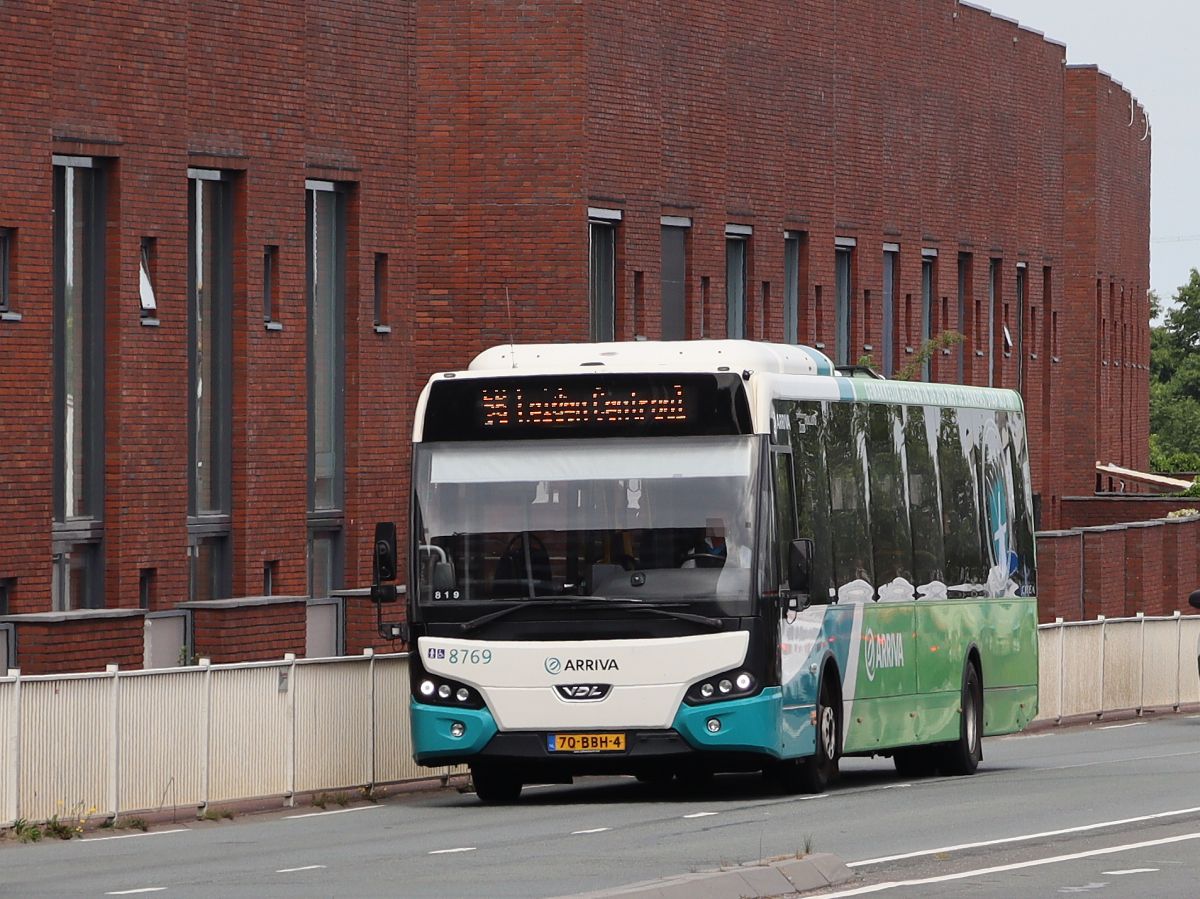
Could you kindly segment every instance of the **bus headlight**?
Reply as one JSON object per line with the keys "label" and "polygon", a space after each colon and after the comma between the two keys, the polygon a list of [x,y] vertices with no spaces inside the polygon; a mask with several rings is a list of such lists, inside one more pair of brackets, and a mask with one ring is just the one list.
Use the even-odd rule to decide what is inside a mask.
{"label": "bus headlight", "polygon": [[433,696],[436,690],[435,684],[430,680],[425,680],[420,683],[419,691],[420,690],[421,695],[428,698]]}
{"label": "bus headlight", "polygon": [[727,672],[698,682],[690,687],[685,695],[685,702],[695,705],[714,701],[748,697],[757,692],[759,688],[755,677],[745,669]]}
{"label": "bus headlight", "polygon": [[413,692],[414,698],[419,702],[435,705],[456,706],[461,708],[482,709],[485,704],[479,691],[460,682],[442,678],[436,675],[427,675],[416,682],[416,686]]}

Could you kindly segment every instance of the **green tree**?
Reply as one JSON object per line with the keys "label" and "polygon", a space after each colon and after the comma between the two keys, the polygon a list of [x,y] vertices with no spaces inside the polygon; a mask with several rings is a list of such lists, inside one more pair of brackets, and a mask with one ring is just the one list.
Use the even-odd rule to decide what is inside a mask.
{"label": "green tree", "polygon": [[[1163,317],[1163,324],[1151,328],[1151,382],[1150,387],[1151,465],[1157,471],[1200,471],[1200,272],[1193,268],[1187,283],[1179,287],[1174,298],[1174,305]],[[1151,319],[1161,316],[1162,307],[1158,297],[1151,293]]]}

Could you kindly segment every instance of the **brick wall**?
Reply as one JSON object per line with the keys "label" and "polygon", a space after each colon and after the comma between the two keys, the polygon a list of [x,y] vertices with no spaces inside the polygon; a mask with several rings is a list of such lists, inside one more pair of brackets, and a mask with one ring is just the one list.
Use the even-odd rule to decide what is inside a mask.
{"label": "brick wall", "polygon": [[41,675],[104,670],[107,664],[117,664],[123,669],[141,669],[143,660],[144,636],[144,613],[139,610],[109,610],[60,613],[46,613],[0,618],[15,624],[16,664],[25,675]]}
{"label": "brick wall", "polygon": [[[750,336],[782,339],[783,231],[808,235],[799,308],[799,339],[833,348],[834,238],[855,237],[852,355],[882,353],[882,244],[900,245],[895,332],[898,365],[919,342],[922,249],[936,249],[933,330],[962,329],[965,380],[1007,386],[1022,388],[1043,528],[1060,526],[1058,497],[1090,491],[1096,457],[1139,467],[1145,456],[1149,158],[1140,109],[1124,89],[1095,69],[1063,69],[1063,46],[968,5],[918,1],[818,0],[793,13],[768,0],[730,6],[687,0],[666,7],[634,2],[280,2],[267,7],[189,2],[116,4],[99,16],[89,4],[55,0],[33,7],[0,6],[0,110],[0,226],[17,230],[12,296],[22,322],[0,322],[0,434],[0,578],[17,578],[9,612],[49,609],[53,296],[51,156],[89,155],[104,159],[111,185],[107,249],[105,531],[106,605],[136,607],[140,569],[156,569],[153,609],[187,599],[187,168],[225,169],[234,183],[233,336],[233,594],[261,593],[264,563],[275,562],[274,591],[297,595],[307,591],[307,340],[304,180],[314,178],[349,184],[345,399],[344,584],[366,584],[372,523],[406,519],[412,406],[431,371],[464,365],[476,351],[498,342],[579,340],[587,337],[587,206],[622,209],[618,238],[618,337],[661,335],[660,216],[690,217],[686,282],[690,336],[725,336],[725,224],[752,226],[748,282]],[[141,327],[136,301],[140,239],[156,237],[160,327]],[[1025,333],[1024,355],[986,338],[989,259],[1001,260],[995,332]],[[277,332],[262,326],[263,246],[278,246]],[[375,258],[387,256],[386,334],[374,329]],[[964,317],[958,317],[958,253],[972,254]],[[355,609],[347,626],[348,645],[368,644],[372,628]],[[935,380],[958,379],[958,354],[934,360]],[[1026,265],[1026,315],[1016,317],[1016,266]]]}
{"label": "brick wall", "polygon": [[268,597],[179,604],[192,611],[193,647],[196,655],[218,663],[280,659],[288,652],[302,658],[306,652],[306,628],[307,602],[305,597]]}
{"label": "brick wall", "polygon": [[1147,495],[1122,495],[1118,496],[1094,496],[1064,497],[1062,505],[1062,516],[1065,527],[1088,527],[1126,522],[1147,521],[1165,518],[1171,512],[1184,509],[1200,509],[1200,498],[1178,497]]}

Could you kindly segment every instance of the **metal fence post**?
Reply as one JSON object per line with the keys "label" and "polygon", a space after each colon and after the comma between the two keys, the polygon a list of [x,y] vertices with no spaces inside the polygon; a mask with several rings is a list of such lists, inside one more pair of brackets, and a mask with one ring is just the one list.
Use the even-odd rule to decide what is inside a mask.
{"label": "metal fence post", "polygon": [[1055,622],[1058,628],[1059,636],[1059,673],[1058,696],[1058,714],[1055,723],[1062,723],[1065,695],[1065,626],[1063,617],[1057,617]]}
{"label": "metal fence post", "polygon": [[1182,681],[1182,616],[1181,611],[1177,609],[1173,614],[1176,622],[1177,628],[1176,673],[1176,692],[1173,710],[1178,713],[1181,703]]}
{"label": "metal fence post", "polygon": [[120,739],[119,712],[119,689],[120,673],[118,664],[108,664],[105,669],[107,674],[112,675],[112,684],[110,692],[109,717],[111,724],[110,729],[108,795],[109,806],[114,820],[119,814],[120,808],[119,797]]}
{"label": "metal fence post", "polygon": [[1140,623],[1139,679],[1139,700],[1136,712],[1137,716],[1141,717],[1144,711],[1145,673],[1145,617],[1144,612],[1140,611],[1136,613]]}
{"label": "metal fence post", "polygon": [[20,816],[19,800],[21,755],[21,669],[9,669],[7,674],[14,679],[11,704],[9,712],[10,718],[8,756],[9,766],[4,775],[7,780],[7,791],[8,799],[7,808],[3,810],[3,817],[9,823],[15,822]]}
{"label": "metal fence post", "polygon": [[1101,630],[1099,660],[1099,708],[1097,712],[1097,717],[1102,719],[1105,709],[1105,693],[1104,689],[1105,683],[1105,659],[1106,637],[1106,619],[1104,615],[1098,615],[1097,619],[1100,624]]}
{"label": "metal fence post", "polygon": [[288,699],[286,705],[286,715],[285,728],[286,736],[285,761],[287,772],[287,791],[286,806],[295,807],[296,771],[296,687],[295,679],[296,659],[295,653],[285,653],[284,661],[290,665],[287,674],[287,685]]}
{"label": "metal fence post", "polygon": [[369,787],[373,790],[377,779],[376,754],[376,689],[375,676],[376,666],[374,649],[366,646],[363,650],[363,654],[368,660],[368,698],[369,704],[368,727],[368,777]]}
{"label": "metal fence post", "polygon": [[203,737],[204,743],[201,755],[202,773],[201,797],[203,810],[208,810],[210,796],[211,768],[210,752],[211,748],[212,712],[212,670],[210,658],[200,658],[197,663],[204,670],[205,684],[203,704],[203,716],[204,722]]}

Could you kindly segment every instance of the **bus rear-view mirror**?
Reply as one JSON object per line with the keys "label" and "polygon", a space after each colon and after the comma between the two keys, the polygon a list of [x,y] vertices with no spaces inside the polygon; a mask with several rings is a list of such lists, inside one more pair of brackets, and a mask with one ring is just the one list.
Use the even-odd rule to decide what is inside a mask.
{"label": "bus rear-view mirror", "polygon": [[396,528],[394,522],[380,522],[376,524],[373,555],[373,579],[371,597],[377,603],[387,603],[396,602],[397,592],[394,583],[397,573]]}
{"label": "bus rear-view mirror", "polygon": [[814,554],[814,541],[809,538],[800,538],[791,541],[789,548],[788,565],[788,587],[791,592],[808,595],[810,591],[812,561]]}
{"label": "bus rear-view mirror", "polygon": [[1189,595],[1189,604],[1196,608],[1200,609],[1200,588]]}

